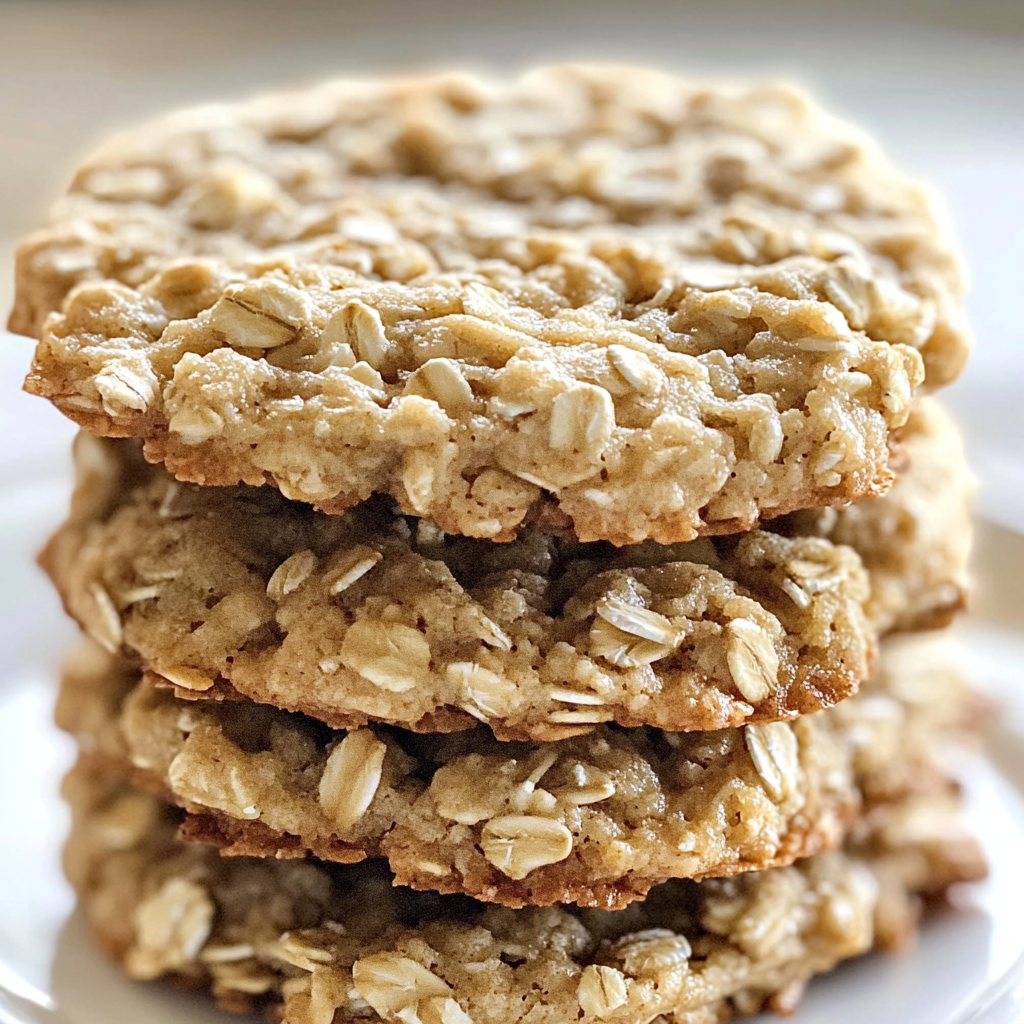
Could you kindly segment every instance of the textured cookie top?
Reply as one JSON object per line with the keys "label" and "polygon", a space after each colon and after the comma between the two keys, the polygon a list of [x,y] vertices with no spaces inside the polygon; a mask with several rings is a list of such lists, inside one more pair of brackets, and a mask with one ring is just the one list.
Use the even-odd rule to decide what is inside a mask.
{"label": "textured cookie top", "polygon": [[[748,528],[763,516],[854,500],[888,485],[886,439],[902,422],[925,361],[931,386],[955,377],[967,351],[958,316],[960,279],[923,196],[857,139],[786,90],[697,87],[640,71],[554,69],[499,88],[457,79],[332,86],[310,94],[187,114],[114,142],[83,170],[54,227],[22,248],[19,263],[21,301],[11,324],[43,335],[28,386],[95,433],[146,437],[148,454],[183,479],[212,484],[273,483],[290,496],[338,511],[380,490],[449,531],[507,540],[544,497],[553,498],[583,539],[677,541]],[[40,316],[64,308],[43,332]]]}
{"label": "textured cookie top", "polygon": [[610,908],[624,906],[667,878],[722,876],[779,865],[839,844],[859,805],[851,777],[854,746],[850,728],[834,730],[829,714],[805,716],[794,723],[773,723],[711,733],[670,734],[650,729],[617,730],[602,726],[583,737],[541,744],[501,743],[484,727],[457,734],[422,736],[379,726],[337,733],[308,718],[248,702],[184,702],[144,681],[96,648],[66,672],[57,720],[117,771],[189,810],[184,833],[234,854],[301,856],[307,849],[323,859],[349,863],[369,857],[386,857],[398,884],[442,892],[460,892],[509,906],[569,903]]}
{"label": "textured cookie top", "polygon": [[808,978],[872,947],[913,937],[915,893],[940,890],[983,871],[976,846],[963,835],[955,797],[944,793],[885,808],[855,852],[822,854],[793,866],[719,880],[669,882],[626,910],[604,911],[552,907],[513,910],[391,886],[391,876],[371,865],[330,866],[307,861],[219,857],[211,850],[174,842],[176,817],[151,798],[78,768],[65,782],[76,820],[64,860],[99,939],[135,979],[171,976],[192,986],[209,986],[225,1009],[269,1008],[287,1024],[383,1020],[434,1024],[564,1024],[601,1021],[625,1024],[668,1017],[681,1021],[722,1021],[734,1012],[792,1011]]}
{"label": "textured cookie top", "polygon": [[376,720],[424,731],[463,729],[484,721],[503,739],[558,739],[586,732],[603,722],[691,731],[789,719],[846,697],[866,675],[875,635],[862,613],[868,584],[856,552],[819,538],[788,538],[764,532],[674,546],[583,545],[530,529],[507,545],[444,535],[422,520],[409,520],[378,501],[339,516],[324,515],[266,488],[205,488],[179,484],[160,469],[139,464],[136,446],[81,436],[79,447],[80,485],[72,518],[56,535],[43,558],[71,613],[104,647],[137,653],[147,667],[194,696],[218,697],[236,692],[346,728]]}
{"label": "textured cookie top", "polygon": [[956,376],[967,350],[957,311],[964,291],[960,270],[924,190],[897,173],[862,135],[822,113],[791,88],[690,82],[639,68],[566,66],[541,69],[504,83],[453,74],[375,82],[337,82],[313,90],[184,112],[114,138],[80,167],[49,228],[25,243],[18,258],[18,296],[11,329],[34,333],[74,284],[103,277],[138,286],[167,260],[183,255],[249,256],[340,249],[339,262],[392,281],[493,257],[530,262],[530,233],[625,227],[668,233],[679,252],[733,266],[769,264],[799,254],[830,261],[851,254],[864,269],[851,280],[839,274],[829,287],[830,302],[876,339],[909,343],[923,351],[934,385]]}
{"label": "textured cookie top", "polygon": [[920,356],[909,346],[869,340],[819,295],[835,270],[804,257],[763,268],[736,268],[731,285],[712,292],[681,282],[673,259],[620,243],[595,248],[572,240],[529,271],[491,260],[473,272],[420,277],[408,284],[371,281],[345,269],[267,263],[235,269],[191,263],[165,270],[138,291],[110,282],[81,286],[47,325],[28,384],[95,434],[145,437],[149,460],[163,462],[178,478],[209,485],[275,483],[286,496],[338,512],[377,492],[393,495],[407,513],[426,517],[448,532],[506,541],[544,501],[554,504],[583,540],[672,542],[747,529],[764,516],[854,500],[890,484],[888,438],[904,421],[921,373]]}

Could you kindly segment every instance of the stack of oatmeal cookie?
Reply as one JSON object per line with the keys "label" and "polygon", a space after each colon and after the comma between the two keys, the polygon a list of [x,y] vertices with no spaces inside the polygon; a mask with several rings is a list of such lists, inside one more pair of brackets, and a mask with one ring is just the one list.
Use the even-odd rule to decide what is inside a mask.
{"label": "stack of oatmeal cookie", "polygon": [[290,1024],[380,1020],[418,1024],[713,1021],[767,1007],[790,1011],[813,973],[912,935],[919,898],[984,872],[940,755],[971,728],[971,702],[938,632],[963,603],[969,484],[958,436],[931,393],[957,376],[967,355],[960,270],[923,191],[897,174],[868,143],[785,88],[703,86],[636,69],[552,67],[500,85],[459,76],[330,85],[297,94],[186,112],[115,139],[80,168],[48,227],[20,247],[13,328],[40,339],[27,386],[80,424],[74,505],[42,560],[90,643],[68,662],[57,716],[82,749],[65,789],[76,816],[66,863],[99,939],[133,976],[207,985],[227,1009],[267,1008]]}

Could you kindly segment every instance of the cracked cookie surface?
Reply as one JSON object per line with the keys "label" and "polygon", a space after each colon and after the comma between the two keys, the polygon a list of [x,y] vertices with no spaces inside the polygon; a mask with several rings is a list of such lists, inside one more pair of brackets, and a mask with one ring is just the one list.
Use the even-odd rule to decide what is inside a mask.
{"label": "cracked cookie surface", "polygon": [[[736,286],[714,292],[658,284],[673,273],[672,261],[619,244],[604,252],[563,253],[526,272],[490,263],[476,272],[422,277],[407,285],[372,281],[336,268],[263,264],[232,271],[192,265],[165,270],[138,292],[110,282],[81,286],[48,324],[27,384],[94,434],[145,438],[147,458],[164,463],[178,478],[208,485],[274,484],[288,497],[339,512],[376,493],[390,494],[407,513],[427,517],[448,532],[508,541],[536,508],[553,504],[583,540],[672,542],[748,529],[762,518],[882,493],[891,482],[889,446],[921,381],[920,356],[908,346],[870,340],[814,293],[818,270],[796,263],[742,270]],[[648,287],[668,290],[657,308],[645,309]]]}
{"label": "cracked cookie surface", "polygon": [[[452,80],[331,86],[306,97],[183,116],[115,143],[84,170],[53,228],[22,248],[16,329],[37,331],[44,312],[64,309],[46,329],[28,385],[93,432],[146,437],[148,454],[184,479],[214,484],[275,483],[289,495],[336,511],[381,490],[452,532],[507,539],[539,503],[555,501],[584,539],[677,541],[751,527],[759,518],[878,493],[888,485],[886,440],[901,424],[925,363],[931,386],[954,378],[966,355],[958,270],[922,192],[886,168],[876,153],[784,89],[705,89],[644,72],[555,68],[498,89]],[[287,130],[289,101],[299,121],[320,110],[312,135]],[[521,151],[519,170],[501,161]]]}
{"label": "cracked cookie surface", "polygon": [[75,283],[106,278],[137,286],[181,254],[219,258],[288,255],[300,260],[340,263],[369,276],[401,281],[490,259],[529,265],[534,246],[565,233],[622,231],[668,239],[680,254],[727,268],[770,264],[796,255],[854,264],[829,287],[827,297],[851,323],[879,340],[904,342],[922,350],[933,385],[949,382],[967,354],[960,314],[964,277],[929,193],[894,170],[865,136],[831,118],[789,87],[694,82],[639,68],[555,66],[502,83],[453,74],[372,82],[336,82],[304,92],[187,111],[115,137],[81,166],[47,228],[24,243],[18,253],[18,292],[10,329],[34,334]]}
{"label": "cracked cookie surface", "polygon": [[325,865],[317,862],[218,857],[215,851],[174,840],[179,815],[155,799],[79,765],[64,783],[76,820],[65,853],[65,866],[100,942],[134,979],[169,976],[192,986],[210,987],[222,1007],[235,1010],[271,1009],[287,1024],[371,1020],[489,1024],[651,1020],[662,1013],[686,1024],[704,1024],[763,1007],[791,1012],[810,977],[870,948],[906,942],[914,933],[917,893],[941,892],[954,882],[983,875],[981,855],[958,819],[958,799],[948,791],[884,807],[848,852],[824,853],[793,866],[717,880],[668,882],[624,911],[603,911],[553,907],[513,910],[391,886],[391,876],[374,865]]}
{"label": "cracked cookie surface", "polygon": [[43,559],[70,611],[106,649],[136,652],[147,667],[196,698],[242,695],[346,728],[377,720],[421,731],[458,730],[486,722],[501,739],[559,739],[590,731],[601,723],[695,731],[790,719],[835,703],[851,693],[868,672],[875,636],[862,611],[869,588],[857,554],[820,538],[787,538],[763,531],[683,545],[592,546],[531,529],[507,545],[444,535],[423,520],[408,520],[383,503],[366,504],[343,516],[320,514],[267,488],[230,489],[187,486],[140,462],[135,446],[79,437],[80,480],[72,517],[51,542]]}

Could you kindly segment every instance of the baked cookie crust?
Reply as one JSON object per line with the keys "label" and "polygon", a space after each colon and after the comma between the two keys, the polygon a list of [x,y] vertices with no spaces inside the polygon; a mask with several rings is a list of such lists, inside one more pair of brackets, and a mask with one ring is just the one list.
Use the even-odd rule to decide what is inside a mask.
{"label": "baked cookie crust", "polygon": [[365,505],[343,516],[322,515],[267,488],[220,489],[178,484],[161,470],[147,467],[127,442],[100,442],[82,435],[79,445],[80,484],[71,518],[52,540],[42,558],[72,614],[106,649],[136,652],[146,667],[195,698],[245,696],[346,728],[381,721],[420,731],[458,730],[486,722],[500,739],[554,740],[587,732],[602,723],[680,730],[707,730],[784,720],[831,705],[853,692],[868,672],[876,635],[863,614],[868,585],[856,553],[818,538],[788,538],[762,531],[679,546],[593,547],[531,529],[508,545],[443,535],[424,520],[408,520],[383,503]]}
{"label": "baked cookie crust", "polygon": [[309,861],[217,857],[212,849],[182,844],[174,838],[179,815],[152,797],[79,766],[64,784],[76,820],[65,854],[66,868],[101,944],[136,979],[170,976],[192,987],[210,987],[221,1006],[231,1010],[269,1009],[287,1024],[371,1020],[498,1024],[529,1020],[551,1024],[603,1020],[625,1024],[671,1014],[686,1024],[702,1024],[766,1008],[791,1012],[810,977],[870,948],[906,942],[914,933],[919,894],[941,892],[956,881],[979,878],[985,871],[977,846],[962,830],[955,793],[948,790],[881,809],[849,851],[821,854],[793,866],[717,880],[668,882],[622,912],[549,907],[514,910],[397,887],[378,865],[330,865]]}
{"label": "baked cookie crust", "polygon": [[451,736],[419,737],[379,726],[339,734],[302,716],[244,702],[187,704],[143,681],[126,663],[90,644],[68,664],[58,706],[58,723],[78,738],[81,751],[189,812],[182,826],[186,838],[213,843],[228,855],[316,856],[345,863],[383,855],[398,884],[444,892],[460,892],[509,906],[572,902],[608,908],[624,906],[667,878],[719,876],[777,866],[839,844],[856,812],[941,785],[941,751],[970,731],[972,707],[952,644],[941,639],[910,637],[886,641],[878,670],[858,695],[831,710],[786,723],[698,734],[600,728],[581,738],[541,744],[500,743],[484,728]]}
{"label": "baked cookie crust", "polygon": [[924,193],[892,171],[869,145],[786,90],[709,88],[635,70],[560,68],[499,87],[455,78],[335,85],[308,94],[190,113],[117,140],[83,169],[54,226],[22,247],[14,327],[43,337],[27,384],[94,433],[146,438],[147,453],[185,480],[209,484],[272,483],[290,496],[337,512],[379,490],[449,532],[507,540],[539,505],[554,501],[584,540],[673,542],[749,528],[765,517],[881,493],[890,483],[886,447],[927,367],[929,387],[955,378],[966,355],[959,270]]}
{"label": "baked cookie crust", "polygon": [[[920,356],[909,346],[869,340],[813,291],[824,271],[795,263],[737,270],[734,286],[715,291],[665,284],[676,273],[673,261],[616,243],[611,252],[563,252],[526,273],[505,265],[399,283],[369,281],[347,270],[282,264],[231,270],[191,264],[165,270],[138,292],[110,282],[81,286],[48,323],[27,383],[95,435],[144,437],[149,460],[163,462],[178,478],[208,485],[275,484],[287,497],[339,512],[378,492],[391,495],[407,513],[429,518],[447,532],[505,541],[544,503],[555,505],[582,540],[673,542],[749,529],[762,518],[881,493],[890,485],[889,441],[904,422],[922,376]],[[667,295],[649,310],[649,287]]]}
{"label": "baked cookie crust", "polygon": [[140,679],[118,660],[94,648],[71,664],[63,685],[57,721],[78,736],[82,748],[147,789],[187,809],[183,835],[216,844],[228,855],[300,857],[309,851],[326,860],[350,863],[370,857],[386,857],[397,884],[442,892],[459,892],[508,906],[566,903],[621,908],[667,878],[721,876],[778,865],[839,845],[860,806],[852,781],[853,733],[834,727],[829,714],[712,733],[669,734],[649,729],[597,729],[583,737],[545,744],[501,743],[484,727],[460,734],[423,736],[380,726],[336,733],[307,718],[252,703],[186,703]]}

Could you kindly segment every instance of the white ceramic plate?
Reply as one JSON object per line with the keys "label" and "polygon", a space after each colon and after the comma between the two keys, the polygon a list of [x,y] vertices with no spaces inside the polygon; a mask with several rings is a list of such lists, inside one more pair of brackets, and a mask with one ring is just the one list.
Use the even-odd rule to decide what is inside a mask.
{"label": "white ceramic plate", "polygon": [[[74,636],[30,556],[63,511],[67,489],[56,452],[51,462],[36,451],[22,462],[21,483],[0,496],[0,619],[7,656],[0,679],[0,1023],[17,1024],[203,1024],[227,1019],[199,996],[182,994],[167,986],[130,983],[93,948],[60,869],[59,851],[67,820],[57,794],[59,778],[73,758],[72,743],[51,725],[57,660]],[[869,956],[813,983],[793,1024],[1011,1024],[1022,1019],[1024,1000],[1024,802],[1012,786],[984,764],[972,764],[966,773],[974,827],[984,843],[993,871],[985,884],[961,887],[955,897],[955,909],[930,918],[916,948],[899,956]],[[981,639],[991,673],[1020,652],[1012,638],[1002,637],[1003,648],[987,633]]]}

